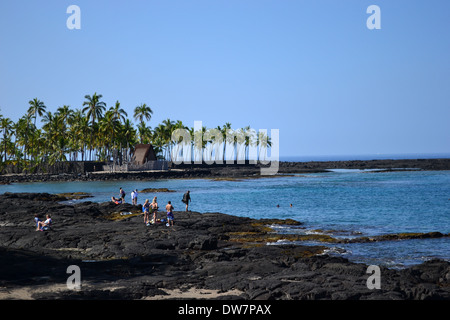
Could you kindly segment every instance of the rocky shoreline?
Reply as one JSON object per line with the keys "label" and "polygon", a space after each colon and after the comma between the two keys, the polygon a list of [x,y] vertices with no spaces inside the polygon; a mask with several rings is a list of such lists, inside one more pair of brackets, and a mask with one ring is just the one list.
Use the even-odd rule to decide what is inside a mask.
{"label": "rocky shoreline", "polygon": [[[312,246],[292,245],[265,246],[267,240],[277,236],[269,226],[275,224],[302,224],[292,220],[259,220],[217,213],[175,212],[175,225],[167,228],[163,221],[148,227],[144,225],[140,207],[129,204],[95,203],[87,201],[71,205],[61,203],[62,196],[47,194],[25,194],[4,193],[0,198],[0,299],[66,299],[70,300],[119,299],[177,299],[312,300],[405,300],[450,299],[450,262],[433,260],[406,269],[396,270],[381,267],[381,289],[368,289],[368,265],[350,262],[346,259],[323,254],[329,240],[323,238],[323,245]],[[69,276],[66,268],[71,265],[79,266],[81,273],[81,290],[69,290],[65,284]],[[52,230],[45,232],[36,231],[32,220],[36,213],[43,217],[51,213],[54,223]],[[415,235],[415,237],[449,236],[440,234]],[[375,239],[370,241],[393,241],[394,239]],[[166,215],[159,212],[160,219]]]}
{"label": "rocky shoreline", "polygon": [[[8,174],[0,175],[0,184],[5,184],[27,182],[70,181],[91,181],[114,180],[141,180],[206,178],[220,179],[227,178],[256,178],[261,177],[261,167],[259,164],[225,165],[204,165],[185,165],[175,166],[167,171],[118,172],[110,172],[98,171],[82,173],[38,174]],[[450,170],[450,159],[406,159],[402,160],[368,160],[332,161],[290,162],[279,162],[278,174],[289,174],[326,172],[331,169],[374,169],[382,171],[429,170]]]}

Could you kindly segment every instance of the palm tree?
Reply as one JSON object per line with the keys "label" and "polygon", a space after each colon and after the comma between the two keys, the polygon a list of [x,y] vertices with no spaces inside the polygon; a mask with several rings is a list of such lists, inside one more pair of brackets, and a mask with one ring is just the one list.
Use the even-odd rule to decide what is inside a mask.
{"label": "palm tree", "polygon": [[117,120],[125,122],[127,116],[128,116],[124,109],[120,108],[120,102],[118,101],[116,101],[115,106],[110,108],[109,111],[111,111],[114,119]]}
{"label": "palm tree", "polygon": [[160,148],[160,149],[163,153],[163,158],[166,158],[167,150],[166,146],[167,142],[167,127],[163,124],[159,124],[154,130],[153,132],[152,143],[153,144]]}
{"label": "palm tree", "polygon": [[[46,141],[45,148],[45,153],[49,155],[54,155],[59,154],[60,150],[56,150],[59,146],[64,145],[62,140],[66,138],[64,119],[62,115],[57,112],[53,114],[49,110],[44,116],[42,120],[44,124],[42,128],[44,131],[43,135],[44,135]],[[50,164],[54,164],[53,160]],[[56,159],[55,157],[51,159]]]}
{"label": "palm tree", "polygon": [[70,108],[69,106],[65,105],[63,107],[59,107],[54,115],[60,118],[58,124],[59,134],[65,136],[67,133],[68,124],[73,116],[74,112]]}
{"label": "palm tree", "polygon": [[228,141],[229,143],[230,136],[229,138],[229,133],[231,130],[231,123],[227,122],[222,128],[218,127],[218,129],[220,129],[222,133],[223,139],[223,161],[227,160],[226,159],[226,148]]}
{"label": "palm tree", "polygon": [[56,126],[55,126],[57,114],[55,116],[51,111],[47,111],[43,117],[42,121],[44,124],[43,128],[45,131],[47,135],[54,135],[53,128],[54,130]]}
{"label": "palm tree", "polygon": [[240,131],[238,130],[226,129],[226,142],[228,145],[227,149],[231,150],[231,158],[227,159],[227,161],[232,160],[232,164],[235,160],[237,163],[239,154],[238,149],[239,144],[243,143],[244,139],[243,139]]}
{"label": "palm tree", "polygon": [[[191,143],[190,142],[190,141],[181,137],[177,141],[173,141],[172,136],[175,130],[181,129],[182,130],[187,130],[188,128],[183,124],[181,120],[177,120],[175,124],[173,125],[172,132],[170,138],[171,142],[174,144],[175,150],[172,150],[171,158],[177,160],[178,157],[180,152],[180,143],[181,143],[185,146],[186,146]],[[183,158],[186,154],[182,154]],[[182,148],[183,152],[184,148]],[[189,153],[189,151],[186,152]]]}
{"label": "palm tree", "polygon": [[272,145],[270,137],[268,136],[266,132],[263,131],[259,131],[257,135],[257,146],[259,147],[258,156],[258,160],[261,161],[261,152],[264,151],[263,155],[264,160],[264,162],[267,154],[267,147],[269,147]]}
{"label": "palm tree", "polygon": [[[29,106],[27,113],[28,119],[34,118],[34,123],[33,127],[30,127],[28,122],[29,129],[28,127],[26,134],[27,136],[27,141],[28,139],[28,134],[33,135],[36,128],[36,124],[37,116],[42,116],[45,112],[46,107],[44,103],[35,97],[34,99],[29,101],[30,108]],[[32,140],[30,139],[31,140],[27,142],[30,146],[30,147],[26,149],[31,149],[35,148],[35,145],[34,145]],[[34,156],[33,159],[34,161]]]}
{"label": "palm tree", "polygon": [[3,130],[3,136],[4,156],[4,160],[5,164],[7,160],[7,151],[8,139],[10,139],[13,129],[14,123],[9,118],[5,118],[1,117],[0,124],[0,130]]}
{"label": "palm tree", "polygon": [[189,132],[191,140],[190,138],[190,142],[191,141],[190,145],[191,149],[190,154],[191,158],[190,161],[192,164],[195,160],[195,142],[194,140],[195,136],[195,132],[194,127],[186,127],[186,128]]}
{"label": "palm tree", "polygon": [[123,141],[123,145],[126,145],[127,154],[126,161],[130,161],[130,154],[134,151],[134,147],[131,151],[130,144],[133,146],[137,143],[136,136],[136,131],[133,125],[129,119],[125,119],[124,123],[120,128],[120,138],[121,144]]}
{"label": "palm tree", "polygon": [[31,158],[30,168],[32,168],[38,165],[40,155],[44,153],[44,148],[42,148],[41,142],[42,138],[41,137],[42,133],[40,129],[38,129],[33,125],[31,125],[29,134],[27,138],[27,143],[31,146],[27,149],[29,150],[28,152]]}
{"label": "palm tree", "polygon": [[167,149],[166,158],[170,161],[171,161],[172,155],[171,153],[172,149],[172,140],[171,142],[172,133],[175,129],[175,125],[176,123],[168,118],[168,119],[162,121],[162,125],[164,126],[163,133],[163,140],[165,144]]}
{"label": "palm tree", "polygon": [[70,106],[64,105],[63,107],[59,107],[57,110],[57,114],[60,116],[63,121],[64,125],[67,125],[69,122],[74,113],[74,111],[70,109]]}
{"label": "palm tree", "polygon": [[[89,134],[88,136],[89,129],[89,125],[88,120],[85,116],[81,110],[76,110],[73,115],[70,119],[70,132],[69,130],[70,138],[69,143],[71,146],[72,152],[76,153],[81,152],[81,161],[84,161],[84,156],[86,149],[87,144],[88,146],[89,140]],[[74,155],[74,160],[79,157]]]}
{"label": "palm tree", "polygon": [[44,114],[46,107],[44,103],[36,98],[33,98],[35,99],[29,101],[30,106],[27,112],[29,117],[32,118],[33,116],[34,120],[34,125],[36,125],[36,123],[37,115],[41,116]]}
{"label": "palm tree", "polygon": [[[118,130],[120,124],[119,120],[116,119],[113,111],[109,110],[101,120],[99,123],[99,129],[100,133],[104,133],[104,135],[99,135],[99,139],[105,139],[101,142],[105,147],[105,153],[109,161],[113,148],[115,151],[115,134]],[[114,156],[114,161],[116,161],[118,157]],[[108,143],[107,139],[108,135],[110,139]],[[118,152],[113,152],[116,154]]]}
{"label": "palm tree", "polygon": [[150,143],[152,132],[151,127],[147,127],[145,123],[145,122],[141,121],[137,126],[139,139],[139,143],[143,144],[144,143]]}
{"label": "palm tree", "polygon": [[244,155],[243,159],[244,161],[249,160],[250,162],[250,147],[252,147],[256,145],[256,132],[253,128],[252,130],[249,125],[239,130],[239,136],[240,134],[239,142],[240,144],[239,149],[243,149]]}
{"label": "palm tree", "polygon": [[93,138],[94,131],[95,127],[95,119],[101,119],[106,108],[105,102],[100,101],[103,95],[99,94],[98,96],[96,92],[91,96],[89,95],[85,95],[86,101],[82,105],[87,107],[82,109],[82,112],[87,112],[86,116],[88,119],[91,118],[91,128],[90,151],[90,157],[92,161]]}
{"label": "palm tree", "polygon": [[81,144],[81,134],[79,135],[76,131],[77,127],[76,127],[80,117],[83,117],[81,112],[82,111],[77,109],[77,110],[71,112],[71,116],[67,118],[68,130],[68,148],[70,155],[71,162],[72,161],[76,161],[77,157],[77,153],[80,148]]}
{"label": "palm tree", "polygon": [[135,120],[139,120],[138,128],[140,143],[144,143],[150,137],[151,133],[151,128],[146,126],[144,119],[149,122],[153,113],[152,109],[144,103],[140,105],[135,107],[134,112],[134,118]]}
{"label": "palm tree", "polygon": [[[112,133],[112,137],[111,139],[112,143],[112,147],[115,148],[115,146],[113,142],[115,139],[115,133],[119,133],[121,124],[121,121],[125,122],[127,116],[128,116],[124,109],[120,108],[120,102],[117,100],[114,107],[110,107],[110,108],[107,113],[108,114],[110,114],[108,121],[112,122],[113,129],[108,130]],[[117,149],[114,150],[115,155],[117,155]],[[115,157],[115,162],[117,159],[117,157]],[[106,113],[105,116],[106,117]]]}
{"label": "palm tree", "polygon": [[49,164],[54,165],[55,163],[59,163],[63,161],[67,161],[66,155],[67,151],[67,139],[63,136],[57,136],[55,140],[52,143],[51,150],[49,156]]}
{"label": "palm tree", "polygon": [[152,109],[144,103],[134,108],[134,116],[135,120],[139,120],[142,123],[144,121],[144,117],[149,122],[153,113]]}
{"label": "palm tree", "polygon": [[216,158],[217,157],[219,152],[218,153],[218,149],[216,146],[222,139],[221,131],[220,130],[216,128],[208,129],[205,128],[203,135],[203,158],[205,163],[210,164],[214,163],[213,156],[213,152]]}
{"label": "palm tree", "polygon": [[[202,126],[200,130],[195,130],[195,128],[192,128],[191,133],[193,137],[193,151],[194,163],[202,163],[203,161],[203,151],[205,148],[207,142],[203,138],[204,134],[206,131],[206,127]],[[197,153],[197,158],[196,156]]]}
{"label": "palm tree", "polygon": [[30,118],[27,113],[27,115],[22,116],[15,124],[14,129],[15,131],[16,145],[23,147],[22,152],[23,157],[25,161],[27,160],[28,152],[30,148],[30,145],[28,141],[28,138],[31,134],[32,130],[30,124]]}
{"label": "palm tree", "polygon": [[[240,128],[237,132],[235,143],[236,159],[237,163],[239,163],[242,157],[241,151],[243,147],[245,150],[245,141],[246,131],[246,127],[244,128]],[[245,162],[245,153],[244,155],[244,164]]]}

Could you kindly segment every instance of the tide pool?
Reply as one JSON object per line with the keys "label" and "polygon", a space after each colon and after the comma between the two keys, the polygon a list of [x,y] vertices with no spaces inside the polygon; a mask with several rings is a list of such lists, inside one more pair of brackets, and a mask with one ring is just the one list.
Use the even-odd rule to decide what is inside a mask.
{"label": "tide pool", "polygon": [[[52,193],[75,192],[86,192],[92,194],[92,198],[74,201],[92,201],[101,202],[110,201],[111,196],[118,196],[120,186],[127,192],[126,201],[131,202],[130,194],[133,189],[156,188],[168,188],[176,192],[139,194],[138,204],[157,195],[160,208],[170,200],[177,211],[185,208],[181,201],[183,193],[190,189],[192,201],[190,210],[202,212],[218,212],[254,218],[267,218],[294,219],[303,223],[301,232],[320,229],[334,236],[349,237],[356,236],[373,236],[392,233],[417,232],[433,232],[450,233],[450,171],[416,171],[382,172],[367,170],[339,170],[334,172],[279,176],[271,178],[245,179],[238,181],[217,181],[209,179],[180,179],[149,181],[54,182],[13,184],[0,186],[0,192],[45,192]],[[435,239],[381,242],[376,244],[354,244],[335,246],[335,254],[340,254],[356,261],[364,261],[368,260],[397,267],[421,262],[434,257],[450,260],[450,238]]]}

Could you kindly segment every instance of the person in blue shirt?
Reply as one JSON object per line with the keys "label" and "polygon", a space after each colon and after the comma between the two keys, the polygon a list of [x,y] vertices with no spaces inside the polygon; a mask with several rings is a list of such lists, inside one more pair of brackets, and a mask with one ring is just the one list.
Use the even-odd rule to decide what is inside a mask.
{"label": "person in blue shirt", "polygon": [[149,219],[150,209],[150,204],[148,199],[146,199],[143,206],[144,216],[144,223],[148,226],[150,223]]}
{"label": "person in blue shirt", "polygon": [[34,220],[36,224],[36,228],[38,228],[39,224],[40,220],[41,221],[38,215],[39,214],[35,214]]}

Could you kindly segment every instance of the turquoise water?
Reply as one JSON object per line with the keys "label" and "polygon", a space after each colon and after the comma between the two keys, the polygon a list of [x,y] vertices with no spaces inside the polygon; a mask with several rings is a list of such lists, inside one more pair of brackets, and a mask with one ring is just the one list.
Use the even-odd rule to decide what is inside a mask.
{"label": "turquoise water", "polygon": [[[151,199],[156,195],[161,206],[171,200],[176,210],[183,210],[182,195],[186,190],[190,190],[192,199],[190,210],[202,212],[218,212],[255,218],[291,218],[304,223],[301,228],[278,228],[278,232],[293,232],[306,233],[321,229],[336,237],[370,236],[403,232],[433,232],[450,233],[450,171],[420,171],[380,172],[365,170],[337,170],[333,172],[255,179],[245,179],[241,181],[216,181],[205,179],[142,181],[63,182],[31,183],[16,184],[0,186],[0,192],[43,192],[56,193],[81,191],[91,193],[94,197],[86,200],[102,202],[110,200],[111,196],[118,196],[120,186],[127,192],[127,201],[131,202],[130,193],[132,189],[157,188],[167,188],[177,191],[173,193],[140,194],[137,202],[142,203],[147,198]],[[422,262],[435,257],[450,260],[450,238],[437,239],[393,241],[362,244],[330,245],[330,254],[342,255],[354,261],[388,266],[398,268]]]}

